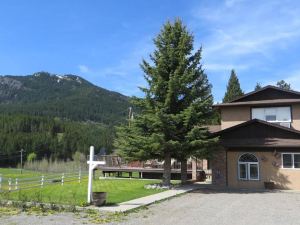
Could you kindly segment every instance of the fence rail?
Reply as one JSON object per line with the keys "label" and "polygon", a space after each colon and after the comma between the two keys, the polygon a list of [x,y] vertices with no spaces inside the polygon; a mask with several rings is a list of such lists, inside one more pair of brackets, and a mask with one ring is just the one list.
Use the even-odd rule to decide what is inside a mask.
{"label": "fence rail", "polygon": [[87,178],[88,173],[85,171],[80,171],[78,172],[72,173],[52,174],[39,176],[35,177],[25,178],[7,178],[5,177],[0,174],[0,192],[11,192],[15,191],[26,190],[36,188],[42,188],[46,186],[57,184],[63,185],[66,183],[77,181],[79,183],[81,183],[84,179],[88,179]]}

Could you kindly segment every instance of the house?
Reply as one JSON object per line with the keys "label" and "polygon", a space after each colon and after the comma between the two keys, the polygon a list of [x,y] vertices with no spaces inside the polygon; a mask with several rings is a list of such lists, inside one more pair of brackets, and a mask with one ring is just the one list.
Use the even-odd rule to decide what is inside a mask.
{"label": "house", "polygon": [[267,86],[259,90],[249,93],[228,103],[224,103],[215,105],[221,114],[221,124],[218,132],[215,128],[213,135],[219,137],[221,148],[212,161],[212,179],[214,184],[226,186],[230,188],[263,188],[267,185],[274,184],[275,188],[286,189],[300,189],[300,92],[286,90],[272,86]]}

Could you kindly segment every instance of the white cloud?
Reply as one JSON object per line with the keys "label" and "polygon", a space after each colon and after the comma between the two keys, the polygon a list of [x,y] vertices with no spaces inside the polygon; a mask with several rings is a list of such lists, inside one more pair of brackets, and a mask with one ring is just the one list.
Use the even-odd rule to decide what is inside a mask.
{"label": "white cloud", "polygon": [[287,73],[289,74],[284,74],[281,72],[274,74],[271,79],[266,78],[266,79],[260,81],[260,82],[262,86],[271,85],[276,85],[277,82],[281,80],[283,80],[292,85],[291,86],[291,87],[293,90],[300,91],[300,69],[297,69],[290,72]]}
{"label": "white cloud", "polygon": [[79,65],[78,67],[81,73],[86,73],[90,72],[90,69],[85,65]]}
{"label": "white cloud", "polygon": [[225,0],[225,4],[227,7],[231,7],[245,0]]}
{"label": "white cloud", "polygon": [[226,0],[223,4],[217,3],[211,3],[215,1],[203,1],[197,9],[192,11],[193,17],[197,21],[193,23],[196,29],[207,27],[207,35],[204,36],[203,45],[203,55],[209,64],[235,64],[242,61],[245,67],[247,67],[247,57],[256,58],[261,57],[272,59],[275,51],[279,49],[283,49],[287,48],[297,41],[300,36],[300,19],[299,17],[300,11],[299,7],[293,7],[290,1],[286,0],[274,1],[256,1],[252,2],[237,0]]}
{"label": "white cloud", "polygon": [[138,42],[136,44],[128,54],[126,55],[114,65],[107,67],[99,69],[97,72],[100,76],[117,76],[125,78],[126,77],[132,81],[135,81],[134,77],[137,73],[142,74],[142,72],[139,65],[142,61],[143,58],[148,58],[148,55],[152,52],[153,46],[152,39],[149,37],[147,37],[142,39]]}
{"label": "white cloud", "polygon": [[282,79],[286,81],[286,82],[291,84],[291,88],[295,90],[300,91],[300,69],[298,70],[294,70],[296,71],[291,72],[289,76],[282,76]]}
{"label": "white cloud", "polygon": [[244,70],[249,68],[249,65],[244,64],[244,65],[233,64],[211,63],[205,64],[204,62],[204,69],[206,69],[212,71],[229,70],[235,69],[236,70],[240,70],[238,71]]}

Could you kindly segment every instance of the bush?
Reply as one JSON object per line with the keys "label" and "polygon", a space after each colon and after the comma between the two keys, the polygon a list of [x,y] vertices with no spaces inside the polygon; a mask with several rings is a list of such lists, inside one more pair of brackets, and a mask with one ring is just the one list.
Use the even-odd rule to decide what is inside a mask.
{"label": "bush", "polygon": [[27,162],[30,162],[35,161],[37,157],[36,153],[32,152],[33,153],[28,154],[27,158]]}
{"label": "bush", "polygon": [[53,173],[61,173],[78,171],[80,168],[83,172],[87,170],[87,164],[86,160],[81,162],[67,160],[67,161],[55,159],[56,160],[49,160],[46,158],[41,159],[43,160],[27,161],[24,165],[24,169],[42,172]]}

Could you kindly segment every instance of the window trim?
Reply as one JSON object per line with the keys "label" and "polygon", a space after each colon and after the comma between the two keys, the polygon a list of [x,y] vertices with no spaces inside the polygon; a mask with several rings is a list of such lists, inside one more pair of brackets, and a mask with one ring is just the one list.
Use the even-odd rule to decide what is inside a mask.
{"label": "window trim", "polygon": [[[260,179],[260,171],[258,158],[253,154],[251,153],[244,153],[240,155],[238,159],[238,180],[245,181],[259,181]],[[257,162],[242,162],[241,163],[240,158],[244,155],[246,154],[250,154],[254,156],[257,160]],[[257,178],[251,178],[250,175],[250,165],[255,165],[257,166],[257,170],[258,174]],[[242,164],[246,165],[246,178],[241,178],[240,175],[240,165]]]}
{"label": "window trim", "polygon": [[[282,153],[281,154],[281,169],[290,170],[288,169],[293,170],[300,170],[300,168],[295,168],[294,157],[294,155],[300,155],[300,152],[284,152]],[[292,166],[291,168],[283,167],[283,155],[292,155]]]}
{"label": "window trim", "polygon": [[272,123],[290,123],[290,126],[293,122],[293,115],[292,111],[293,109],[291,105],[280,105],[276,106],[254,106],[250,107],[250,116],[251,120],[254,119],[253,116],[253,109],[260,108],[274,108],[289,107],[290,109],[290,120],[288,121],[282,121],[278,120],[274,121],[268,121],[264,120],[264,121]]}

